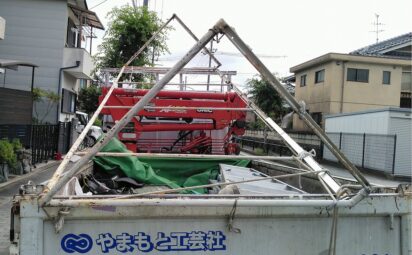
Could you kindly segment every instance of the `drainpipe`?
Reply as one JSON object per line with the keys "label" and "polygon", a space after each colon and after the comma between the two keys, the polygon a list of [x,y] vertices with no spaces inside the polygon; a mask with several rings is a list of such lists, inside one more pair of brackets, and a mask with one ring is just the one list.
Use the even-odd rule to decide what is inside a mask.
{"label": "drainpipe", "polygon": [[79,67],[81,62],[82,61],[76,61],[76,65],[73,66],[63,67],[59,69],[59,77],[58,90],[58,94],[60,98],[59,102],[58,100],[57,118],[57,123],[59,122],[61,110],[61,105],[62,87],[62,83],[61,78],[62,80],[62,75],[63,71],[68,69],[75,68]]}
{"label": "drainpipe", "polygon": [[344,93],[345,77],[345,73],[346,61],[342,61],[342,73],[341,90],[340,107],[340,111],[338,112],[343,113],[343,107]]}

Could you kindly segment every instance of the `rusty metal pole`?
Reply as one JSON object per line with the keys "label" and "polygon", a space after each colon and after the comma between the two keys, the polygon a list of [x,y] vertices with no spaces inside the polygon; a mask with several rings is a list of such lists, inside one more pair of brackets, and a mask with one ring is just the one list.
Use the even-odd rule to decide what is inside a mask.
{"label": "rusty metal pole", "polygon": [[189,51],[174,67],[170,69],[160,81],[154,85],[152,89],[134,105],[132,109],[129,110],[127,114],[122,117],[103,137],[103,138],[94,145],[87,154],[82,157],[66,174],[56,181],[56,182],[44,196],[40,198],[39,204],[42,206],[49,202],[52,198],[73,176],[77,174],[83,165],[84,165],[93,157],[114,137],[115,137],[122,128],[131,121],[132,118],[148,104],[177,73],[212,39],[219,32],[219,28],[224,20],[219,20],[214,27],[207,32]]}
{"label": "rusty metal pole", "polygon": [[335,156],[365,189],[370,190],[370,183],[360,172],[332,142],[325,133],[310,116],[305,110],[287,90],[280,83],[274,76],[237,34],[227,23],[223,21],[220,28],[221,30],[236,47],[271,85],[286,101],[299,116],[313,131],[322,141]]}

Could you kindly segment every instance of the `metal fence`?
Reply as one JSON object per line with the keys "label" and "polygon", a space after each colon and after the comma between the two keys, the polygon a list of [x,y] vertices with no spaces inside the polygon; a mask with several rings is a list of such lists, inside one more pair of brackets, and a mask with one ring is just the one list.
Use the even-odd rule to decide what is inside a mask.
{"label": "metal fence", "polygon": [[58,126],[59,127],[57,137],[58,135],[58,144],[57,151],[63,154],[67,153],[70,148],[71,144],[72,137],[73,129],[72,131],[73,124],[70,122],[60,122]]}
{"label": "metal fence", "polygon": [[[348,158],[351,162],[360,167],[381,171],[389,174],[393,174],[395,165],[396,149],[396,135],[367,134],[349,133],[326,133],[330,138]],[[337,160],[331,152],[324,146],[323,153],[323,158],[327,160],[337,162]]]}
{"label": "metal fence", "polygon": [[20,143],[26,148],[30,148],[31,144],[31,133],[32,125],[0,125],[0,139],[9,139],[7,140],[19,139]]}
{"label": "metal fence", "polygon": [[[291,153],[288,147],[284,145],[284,144],[280,137],[276,132],[265,130],[246,130],[246,131],[243,137],[239,137],[238,140],[242,145],[242,146],[253,147],[253,151],[256,148],[261,148],[264,152],[269,153],[274,153],[280,155],[290,155]],[[308,151],[314,149],[316,152],[316,156],[318,159],[322,159],[323,150],[322,147],[323,145],[320,139],[314,134],[310,132],[305,132],[287,131],[288,135],[293,139],[303,148]]]}
{"label": "metal fence", "polygon": [[54,157],[55,153],[57,152],[58,140],[59,129],[59,125],[33,125],[32,128],[31,138],[32,144],[31,143],[32,157],[32,163],[35,164],[44,161],[46,161]]}
{"label": "metal fence", "polygon": [[[287,131],[288,135],[298,143],[301,144],[310,145],[321,146],[321,141],[315,134],[311,132],[297,131],[289,131],[291,130]],[[267,130],[246,130],[244,136],[253,137],[263,137],[266,135],[267,139],[271,140],[280,141],[282,141],[280,137],[276,132]]]}
{"label": "metal fence", "polygon": [[65,123],[61,122],[56,125],[46,124],[48,125],[0,125],[0,139],[9,139],[7,140],[19,139],[24,147],[31,150],[31,161],[33,165],[53,158],[56,152],[66,153],[70,145],[71,123]]}
{"label": "metal fence", "polygon": [[289,156],[293,154],[287,146],[267,141],[266,142],[262,140],[262,141],[254,139],[250,139],[242,137],[236,137],[236,142],[239,143],[242,149],[248,149],[252,151],[254,151],[258,148],[262,149],[262,152],[268,155],[272,155],[273,154],[281,156]]}

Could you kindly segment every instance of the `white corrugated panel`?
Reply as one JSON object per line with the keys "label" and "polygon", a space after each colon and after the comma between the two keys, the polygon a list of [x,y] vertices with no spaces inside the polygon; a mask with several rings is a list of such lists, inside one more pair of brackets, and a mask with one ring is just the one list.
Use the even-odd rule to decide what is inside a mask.
{"label": "white corrugated panel", "polygon": [[352,115],[332,116],[325,119],[325,128],[326,132],[332,132],[355,133],[360,133],[383,134],[388,134],[389,111],[382,111],[380,112],[375,112],[367,113]]}
{"label": "white corrugated panel", "polygon": [[391,132],[397,135],[396,148],[395,164],[395,168],[394,175],[405,176],[412,176],[412,151],[411,153],[412,147],[412,138],[411,134],[412,130],[412,119],[405,117],[402,118],[398,117],[391,117],[390,128]]}

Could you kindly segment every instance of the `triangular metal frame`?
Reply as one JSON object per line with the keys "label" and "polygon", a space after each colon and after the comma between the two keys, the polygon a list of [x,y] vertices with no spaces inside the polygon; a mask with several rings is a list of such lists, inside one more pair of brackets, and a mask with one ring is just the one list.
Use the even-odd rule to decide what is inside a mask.
{"label": "triangular metal frame", "polygon": [[[40,205],[44,205],[49,202],[54,195],[75,175],[80,171],[81,167],[94,157],[100,150],[104,146],[140,111],[151,101],[176,74],[216,36],[220,33],[226,35],[229,39],[257,70],[269,83],[286,101],[300,118],[308,125],[334,155],[349,171],[363,188],[358,194],[362,196],[370,191],[370,184],[359,171],[333,143],[305,110],[285,88],[280,83],[267,68],[241,39],[234,30],[222,18],[193,46],[183,58],[179,61],[149,90],[147,94],[140,99],[113,127],[78,161],[74,165],[65,175],[61,175],[66,165],[60,167],[48,184],[48,188],[40,199]],[[312,170],[316,171],[318,165],[311,155],[305,154],[303,149],[286,134],[274,121],[267,117],[257,107],[256,110],[259,117],[263,119],[266,124],[281,135],[282,139],[294,149],[294,153],[305,161]],[[94,121],[93,117],[100,112],[120,78],[126,65],[121,70],[111,88],[86,127],[90,127]],[[337,194],[341,187],[328,175],[324,172],[325,176],[320,178]],[[84,137],[83,132],[68,153],[73,155],[78,145]]]}

